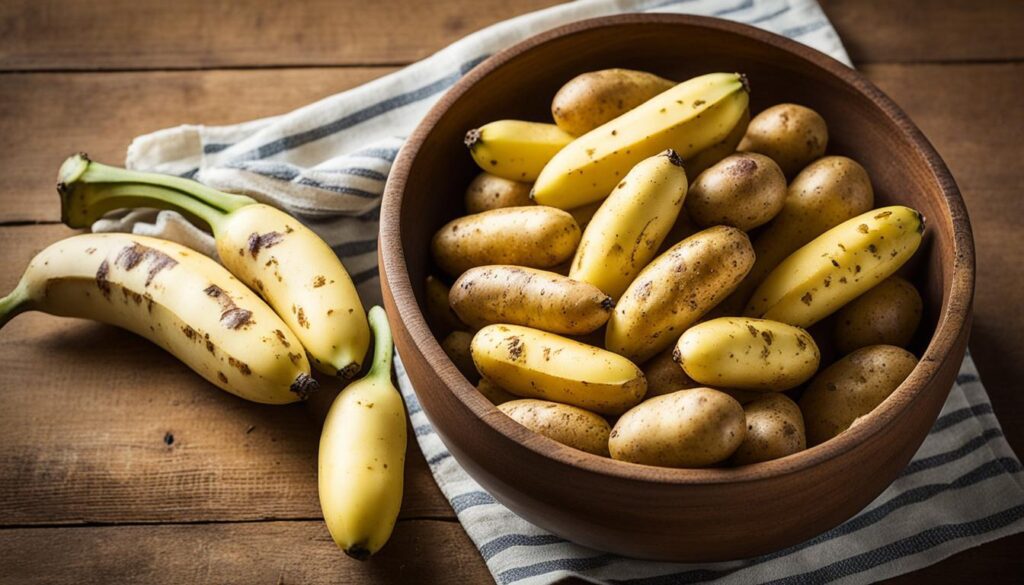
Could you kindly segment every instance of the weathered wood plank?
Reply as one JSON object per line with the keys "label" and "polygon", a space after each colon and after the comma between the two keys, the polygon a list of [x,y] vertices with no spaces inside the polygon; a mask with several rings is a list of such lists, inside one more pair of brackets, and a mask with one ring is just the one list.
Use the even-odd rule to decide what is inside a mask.
{"label": "weathered wood plank", "polygon": [[[31,313],[19,316],[0,332],[0,521],[0,525],[277,519],[320,517],[315,476],[320,408],[326,400],[307,405],[276,407],[252,404],[218,390],[151,343],[124,331],[96,323]],[[61,226],[0,227],[0,250],[4,250],[0,282],[1,295],[13,287],[32,254],[51,242],[73,232]],[[453,513],[437,487],[415,442],[410,440],[402,517],[453,518]]]}
{"label": "weathered wood plank", "polygon": [[4,558],[1,579],[3,583],[70,584],[148,583],[153,585],[188,583],[252,584],[423,583],[487,583],[492,581],[485,564],[458,523],[433,520],[399,521],[391,541],[378,555],[363,563],[349,558],[335,546],[322,522],[273,522],[179,525],[9,529],[0,531],[0,558]]}
{"label": "weathered wood plank", "polygon": [[[318,0],[294,4],[254,0],[239,2],[188,0],[174,2],[118,0],[109,2],[77,2],[73,0],[11,0],[0,5],[0,70],[54,70],[138,69],[403,64],[423,58],[466,35],[490,24],[558,3],[553,0],[531,0],[524,2],[442,0],[428,3],[410,3],[399,0],[369,2]],[[906,0],[894,3],[881,0],[822,0],[823,5],[857,63],[878,62],[1020,59],[1024,54],[1019,32],[1024,9],[1016,0]]]}

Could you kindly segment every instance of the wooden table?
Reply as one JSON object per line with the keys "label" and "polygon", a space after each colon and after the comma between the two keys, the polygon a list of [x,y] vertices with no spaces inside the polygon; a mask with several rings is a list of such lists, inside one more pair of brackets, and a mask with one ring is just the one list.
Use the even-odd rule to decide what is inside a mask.
{"label": "wooden table", "polygon": [[[411,446],[402,516],[388,547],[369,563],[352,562],[335,548],[320,518],[315,479],[318,404],[281,408],[254,406],[215,390],[166,354],[125,332],[93,323],[29,314],[14,320],[0,335],[0,582],[305,583],[439,581],[488,582],[490,574],[431,478],[415,443]],[[280,113],[388,73],[486,25],[552,3],[548,1],[447,0],[432,2],[311,0],[307,2],[159,0],[5,0],[0,11],[0,290],[10,290],[32,254],[71,231],[60,225],[54,183],[57,166],[71,151],[86,150],[98,160],[119,163],[132,136],[181,123],[225,124]],[[824,5],[859,68],[909,112],[947,161],[962,188],[973,222],[979,262],[972,350],[1010,444],[1024,454],[1024,310],[1023,166],[1016,159],[1024,115],[1024,4],[1018,0],[940,1],[829,0]],[[1024,576],[1024,536],[1018,535],[968,551],[902,580],[1011,582]]]}

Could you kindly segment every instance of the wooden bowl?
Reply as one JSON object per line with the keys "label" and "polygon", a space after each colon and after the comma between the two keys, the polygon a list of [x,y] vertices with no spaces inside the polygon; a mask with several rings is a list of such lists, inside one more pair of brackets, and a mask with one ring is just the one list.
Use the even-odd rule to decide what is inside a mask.
{"label": "wooden bowl", "polygon": [[[975,266],[972,236],[965,206],[952,177],[929,142],[893,102],[862,76],[833,59],[795,42],[745,25],[702,17],[648,14],[607,17],[575,23],[535,36],[484,61],[447,92],[410,137],[392,171],[381,212],[380,253],[386,309],[390,312],[397,346],[423,408],[456,459],[473,478],[516,514],[551,532],[588,547],[634,557],[676,561],[712,561],[750,557],[793,545],[830,529],[857,513],[896,478],[926,437],[947,396],[963,358],[968,336]],[[782,459],[744,467],[685,470],[628,464],[580,452],[528,431],[498,411],[457,371],[431,332],[424,317],[424,278],[432,272],[429,239],[443,223],[463,213],[463,192],[477,170],[461,140],[467,130],[503,117],[550,121],[550,100],[559,87],[578,73],[612,67],[641,68],[678,81],[712,71],[743,71],[751,81],[752,112],[788,100],[817,109],[830,125],[829,154],[847,154],[864,165],[872,176],[877,206],[901,203],[920,209],[928,220],[926,238],[910,271],[925,299],[925,316],[916,352],[922,360],[907,380],[860,425],[822,445]]]}

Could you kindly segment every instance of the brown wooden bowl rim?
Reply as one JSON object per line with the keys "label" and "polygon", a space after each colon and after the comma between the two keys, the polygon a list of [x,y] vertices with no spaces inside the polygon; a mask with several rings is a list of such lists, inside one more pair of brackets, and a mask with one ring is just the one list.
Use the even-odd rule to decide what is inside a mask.
{"label": "brown wooden bowl rim", "polygon": [[[463,404],[493,430],[550,459],[597,474],[644,482],[680,484],[717,484],[756,481],[800,472],[847,452],[896,422],[933,380],[968,323],[973,299],[975,260],[973,240],[967,211],[954,179],[936,151],[907,115],[887,96],[861,74],[825,54],[790,39],[751,26],[712,17],[656,14],[625,14],[594,18],[564,25],[533,36],[491,56],[471,70],[441,97],[407,140],[391,171],[382,202],[380,242],[382,272],[399,313],[391,322],[409,324],[409,336],[446,385]],[[953,228],[954,263],[949,301],[942,310],[933,337],[915,369],[893,394],[856,426],[825,443],[780,459],[734,468],[677,469],[622,462],[576,450],[532,432],[501,413],[458,372],[430,330],[416,300],[410,280],[400,236],[401,205],[407,181],[416,153],[449,107],[482,78],[510,60],[556,38],[605,27],[666,23],[702,27],[743,36],[780,48],[817,67],[858,91],[874,103],[922,154],[941,188]]]}

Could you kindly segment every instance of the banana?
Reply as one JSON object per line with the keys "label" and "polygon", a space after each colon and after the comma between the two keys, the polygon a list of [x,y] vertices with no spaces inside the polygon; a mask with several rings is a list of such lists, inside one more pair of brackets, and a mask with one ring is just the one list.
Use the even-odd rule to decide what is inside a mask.
{"label": "banana", "polygon": [[469,131],[466,135],[465,142],[473,158],[480,168],[489,173],[512,181],[529,182],[536,180],[542,169],[555,154],[572,141],[573,137],[554,124],[550,124],[512,120],[500,120]]}
{"label": "banana", "polygon": [[740,118],[730,132],[723,140],[696,153],[683,162],[688,177],[695,179],[701,173],[726,157],[733,154],[746,132],[750,119],[749,106],[742,114]]}
{"label": "banana", "polygon": [[393,346],[386,313],[381,307],[373,307],[368,315],[375,339],[373,365],[365,377],[350,384],[337,397],[331,407],[322,430],[318,458],[318,488],[321,507],[328,529],[334,541],[347,555],[363,561],[381,549],[390,537],[399,513],[403,491],[404,466],[407,442],[405,411],[401,397],[391,381],[391,371]]}
{"label": "banana", "polygon": [[611,352],[550,333],[522,326],[498,324],[485,327],[474,336],[471,346],[473,361],[481,375],[494,384],[519,397],[543,399],[568,404],[606,415],[619,415],[640,402],[646,392],[646,380],[638,367],[626,358]]}
{"label": "banana", "polygon": [[614,299],[618,299],[637,275],[656,254],[664,239],[675,223],[687,193],[687,178],[682,159],[672,150],[667,150],[636,165],[619,184],[594,215],[583,234],[569,273],[569,278],[592,284]]}
{"label": "banana", "polygon": [[88,318],[117,326],[143,336],[177,357],[205,379],[224,390],[251,401],[270,404],[283,404],[302,400],[319,386],[310,376],[310,367],[298,338],[261,299],[214,261],[182,245],[158,239],[126,234],[82,234],[52,244],[33,258],[14,292],[0,300],[0,326],[19,312],[34,310],[61,316]]}
{"label": "banana", "polygon": [[806,328],[826,317],[888,277],[903,265],[919,247],[926,224],[921,213],[909,207],[891,206],[870,211],[846,221],[824,233],[789,256],[773,270],[756,290],[747,308],[746,314]]}
{"label": "banana", "polygon": [[685,160],[699,152],[724,140],[740,119],[747,108],[749,99],[746,78],[739,74],[715,73],[698,77],[682,83],[578,138],[554,155],[538,176],[533,191],[534,199],[538,204],[571,209],[606,197],[630,169],[642,160],[668,149],[673,149]]}
{"label": "banana", "polygon": [[335,254],[323,240],[290,215],[246,197],[223,193],[187,179],[119,169],[90,161],[85,155],[75,155],[61,166],[58,189],[61,196],[63,221],[71,227],[87,227],[110,210],[138,206],[177,210],[208,224],[214,233],[219,258],[226,268],[250,287],[259,292],[295,333],[319,370],[329,374],[350,378],[359,372],[369,345],[369,329],[354,284]]}

